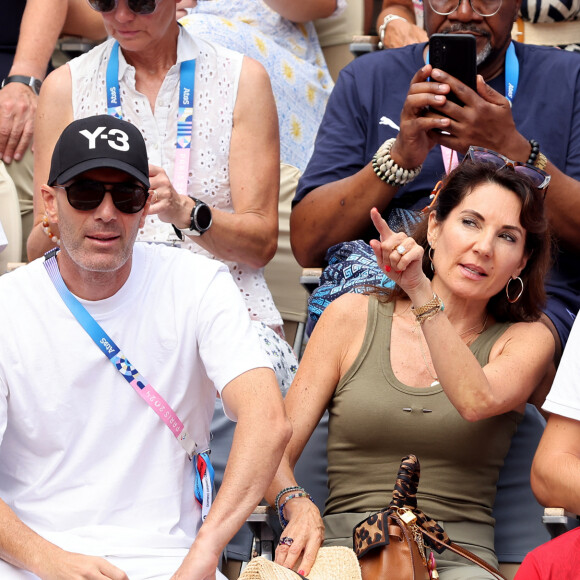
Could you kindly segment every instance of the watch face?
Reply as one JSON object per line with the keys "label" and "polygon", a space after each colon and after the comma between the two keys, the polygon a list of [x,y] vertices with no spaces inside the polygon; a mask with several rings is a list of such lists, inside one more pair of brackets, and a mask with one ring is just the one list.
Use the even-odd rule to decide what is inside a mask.
{"label": "watch face", "polygon": [[212,215],[211,210],[207,204],[198,201],[195,210],[195,219],[197,230],[201,232],[205,232],[211,226],[212,220]]}

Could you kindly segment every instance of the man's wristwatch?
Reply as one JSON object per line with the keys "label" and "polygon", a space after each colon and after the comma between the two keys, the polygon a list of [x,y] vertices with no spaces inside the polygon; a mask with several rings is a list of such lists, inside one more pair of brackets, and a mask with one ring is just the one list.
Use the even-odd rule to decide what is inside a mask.
{"label": "man's wristwatch", "polygon": [[190,215],[190,228],[180,229],[173,225],[175,231],[179,238],[183,240],[183,234],[190,236],[200,236],[209,229],[212,223],[212,215],[211,208],[204,202],[191,196],[189,196],[195,203]]}
{"label": "man's wristwatch", "polygon": [[30,76],[18,75],[10,75],[3,79],[0,88],[4,88],[7,84],[15,82],[21,83],[29,86],[36,95],[39,95],[40,89],[41,89],[42,81],[36,78]]}

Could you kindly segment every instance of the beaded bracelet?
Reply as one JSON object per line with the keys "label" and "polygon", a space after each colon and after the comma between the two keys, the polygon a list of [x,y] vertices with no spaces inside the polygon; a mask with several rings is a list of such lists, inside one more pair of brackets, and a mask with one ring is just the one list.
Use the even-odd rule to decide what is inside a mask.
{"label": "beaded bracelet", "polygon": [[391,149],[397,138],[391,138],[384,142],[373,157],[372,162],[372,166],[374,171],[381,180],[393,186],[402,186],[408,184],[418,176],[422,168],[422,165],[412,169],[406,169],[401,167],[395,163],[390,154]]}
{"label": "beaded bracelet", "polygon": [[308,498],[314,503],[313,497],[305,491],[300,491],[302,492],[293,493],[289,495],[286,499],[280,506],[278,510],[278,513],[280,524],[283,529],[288,525],[288,521],[284,515],[284,508],[287,503],[291,500],[297,498]]}
{"label": "beaded bracelet", "polygon": [[544,154],[540,152],[540,146],[538,141],[534,139],[530,139],[529,142],[531,146],[531,152],[529,157],[526,163],[534,166],[544,171],[547,164],[547,159]]}
{"label": "beaded bracelet", "polygon": [[292,486],[282,489],[277,495],[275,501],[274,509],[275,509],[277,513],[279,510],[279,504],[280,500],[284,494],[291,492],[298,491],[305,492],[305,489],[300,486]]}
{"label": "beaded bracelet", "polygon": [[378,49],[381,50],[385,48],[384,41],[386,30],[387,25],[393,20],[399,19],[408,22],[407,18],[394,14],[387,14],[383,20],[383,22],[378,31],[379,35]]}
{"label": "beaded bracelet", "polygon": [[60,240],[57,236],[53,234],[50,228],[50,227],[47,215],[43,215],[42,220],[42,228],[44,232],[52,242],[58,246],[60,246]]}
{"label": "beaded bracelet", "polygon": [[531,151],[528,160],[525,162],[530,165],[534,165],[540,151],[540,146],[538,141],[534,139],[530,139],[529,142],[531,146]]}

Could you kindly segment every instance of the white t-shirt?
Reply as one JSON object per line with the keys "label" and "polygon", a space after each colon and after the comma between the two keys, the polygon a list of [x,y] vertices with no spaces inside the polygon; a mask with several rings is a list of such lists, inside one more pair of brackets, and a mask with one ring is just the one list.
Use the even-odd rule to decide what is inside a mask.
{"label": "white t-shirt", "polygon": [[[234,209],[231,194],[229,166],[230,143],[233,125],[233,116],[242,64],[243,55],[223,47],[192,36],[181,27],[177,47],[177,62],[167,73],[156,100],[154,115],[146,96],[135,89],[135,68],[126,62],[123,53],[119,50],[119,84],[124,119],[140,128],[146,142],[149,162],[164,168],[170,180],[174,180],[175,149],[179,103],[180,63],[196,58],[193,125],[187,193],[222,211],[233,213]],[[71,73],[73,114],[75,119],[107,113],[106,88],[106,71],[114,41],[111,39],[68,63]],[[283,324],[265,280],[263,270],[240,262],[225,261],[245,301],[252,320],[260,321],[273,328]],[[160,242],[177,239],[171,224],[162,222],[155,214],[147,217],[138,237],[139,241]],[[187,236],[180,246],[210,257],[215,257]]]}
{"label": "white t-shirt", "polygon": [[548,412],[557,414],[562,416],[580,421],[580,319],[576,318],[567,342],[551,389],[542,408]]}
{"label": "white t-shirt", "polygon": [[[102,556],[185,556],[200,526],[200,509],[193,496],[192,464],[169,429],[120,375],[65,306],[45,271],[42,258],[0,278],[0,491],[1,497],[25,523],[44,537],[67,550]],[[231,380],[250,369],[271,366],[260,347],[239,292],[224,264],[182,250],[156,245],[136,244],[131,273],[125,285],[111,298],[95,302],[81,301],[145,379],[167,400],[199,446],[207,445],[215,397]]]}

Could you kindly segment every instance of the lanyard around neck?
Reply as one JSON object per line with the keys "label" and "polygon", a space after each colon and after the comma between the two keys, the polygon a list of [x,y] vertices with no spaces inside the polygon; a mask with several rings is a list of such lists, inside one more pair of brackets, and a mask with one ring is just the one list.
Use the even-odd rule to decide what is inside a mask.
{"label": "lanyard around neck", "polygon": [[[519,62],[515,50],[514,42],[512,40],[506,52],[504,69],[505,79],[505,84],[504,95],[509,101],[511,106],[517,90],[519,79]],[[457,152],[441,145],[441,152],[446,173],[448,173],[458,165],[458,161]],[[426,62],[429,63],[429,52],[427,52]]]}
{"label": "lanyard around neck", "polygon": [[94,342],[128,383],[132,386],[135,391],[151,408],[167,426],[193,462],[194,482],[194,495],[202,510],[202,522],[206,518],[211,506],[214,477],[214,470],[209,457],[209,449],[197,453],[197,445],[193,439],[185,430],[183,424],[171,407],[165,400],[144,378],[122,353],[120,349],[66,286],[61,276],[56,256],[60,248],[54,248],[45,254],[44,266],[55,287],[65,304]]}
{"label": "lanyard around neck", "polygon": [[[196,63],[195,59],[181,62],[180,69],[179,100],[179,107],[177,125],[177,135],[175,147],[175,158],[173,184],[176,191],[181,194],[186,194],[192,138],[194,91]],[[107,113],[121,119],[123,115],[120,95],[119,76],[119,58],[120,46],[117,41],[113,45],[107,66],[106,75],[107,103]]]}
{"label": "lanyard around neck", "polygon": [[125,379],[156,413],[167,426],[185,450],[190,459],[194,456],[197,446],[195,442],[184,429],[184,425],[170,406],[144,378],[122,353],[120,349],[79,301],[68,289],[61,276],[56,258],[58,247],[45,254],[44,265],[50,278],[65,304],[98,347]]}

